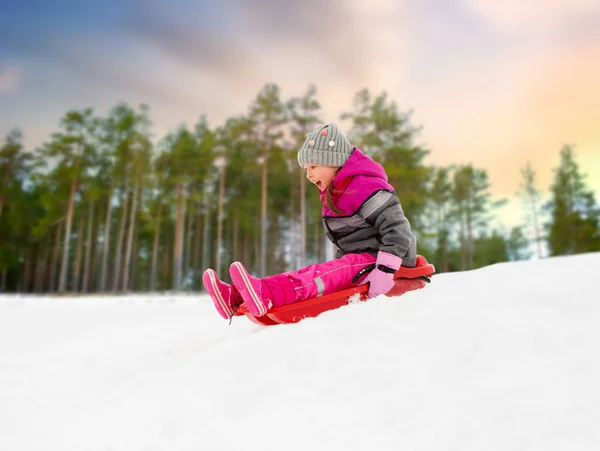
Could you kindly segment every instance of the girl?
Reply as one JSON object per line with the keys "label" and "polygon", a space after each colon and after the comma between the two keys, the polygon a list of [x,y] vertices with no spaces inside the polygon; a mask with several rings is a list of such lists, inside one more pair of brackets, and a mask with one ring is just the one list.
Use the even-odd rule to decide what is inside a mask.
{"label": "girl", "polygon": [[[307,178],[318,188],[322,202],[322,219],[327,236],[336,247],[336,259],[323,263],[310,265],[298,270],[261,278],[251,276],[241,262],[233,262],[230,267],[232,286],[219,280],[214,270],[208,269],[203,276],[204,287],[211,297],[219,314],[229,320],[243,302],[248,311],[256,316],[263,316],[272,306],[276,307],[342,290],[369,282],[368,296],[372,297],[389,292],[394,285],[393,275],[401,266],[414,267],[416,258],[416,237],[382,166],[351,145],[344,133],[333,123],[329,123],[308,134],[298,154],[298,164],[307,170]],[[374,269],[364,277],[366,271],[374,265]]]}

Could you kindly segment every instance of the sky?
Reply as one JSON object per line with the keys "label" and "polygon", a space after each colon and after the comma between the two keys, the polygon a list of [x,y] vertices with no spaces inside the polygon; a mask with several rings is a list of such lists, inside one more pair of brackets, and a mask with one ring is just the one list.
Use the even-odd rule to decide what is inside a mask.
{"label": "sky", "polygon": [[[490,0],[374,0],[366,1],[308,0],[301,2],[223,0],[219,2],[181,0],[85,1],[4,0],[0,5],[0,133],[5,134],[15,125],[23,128],[27,147],[39,146],[57,127],[59,119],[68,109],[91,107],[102,115],[118,102],[148,103],[157,138],[183,123],[193,124],[204,114],[212,126],[220,125],[228,117],[245,112],[253,99],[265,83],[277,83],[284,98],[302,95],[311,83],[316,86],[324,121],[338,121],[341,113],[351,110],[353,94],[366,87],[375,95],[386,91],[402,112],[412,112],[411,124],[422,128],[417,141],[431,151],[426,162],[437,165],[472,164],[488,171],[495,198],[513,198],[521,181],[520,169],[529,161],[537,172],[539,189],[549,189],[562,145],[570,143],[590,187],[600,194],[600,0],[508,0],[501,2]],[[506,219],[513,224],[521,221],[522,206],[517,202],[505,209]]]}
{"label": "sky", "polygon": [[600,447],[600,352],[600,306],[595,275],[600,262],[600,253],[492,265],[472,271],[434,275],[427,287],[396,297],[379,296],[362,303],[354,303],[293,324],[260,327],[239,316],[230,325],[220,317],[207,296],[168,294],[69,297],[0,295],[0,449],[14,451],[232,451],[329,450],[333,451],[394,450],[490,450],[597,451]]}

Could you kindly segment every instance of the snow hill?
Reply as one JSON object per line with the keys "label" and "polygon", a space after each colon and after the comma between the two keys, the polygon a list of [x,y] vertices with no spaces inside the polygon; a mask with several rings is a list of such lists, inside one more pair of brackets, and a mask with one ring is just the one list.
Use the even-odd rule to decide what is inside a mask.
{"label": "snow hill", "polygon": [[499,264],[472,271],[437,275],[427,288],[395,298],[380,297],[361,304],[348,306],[293,325],[261,327],[239,317],[230,325],[219,317],[206,296],[164,295],[62,297],[0,296],[0,450],[12,451],[299,450],[544,450],[600,450],[600,305],[597,275],[600,253],[524,262]]}

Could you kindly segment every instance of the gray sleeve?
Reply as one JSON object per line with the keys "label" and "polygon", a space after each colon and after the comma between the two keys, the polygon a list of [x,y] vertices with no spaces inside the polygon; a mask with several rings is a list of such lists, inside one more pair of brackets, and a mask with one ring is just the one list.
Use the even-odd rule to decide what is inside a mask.
{"label": "gray sleeve", "polygon": [[396,195],[388,191],[379,191],[376,195],[365,204],[367,217],[364,218],[372,223],[374,228],[378,231],[380,238],[380,251],[386,252],[403,258],[410,253],[410,249],[415,245],[415,239],[409,222],[404,213],[399,200]]}

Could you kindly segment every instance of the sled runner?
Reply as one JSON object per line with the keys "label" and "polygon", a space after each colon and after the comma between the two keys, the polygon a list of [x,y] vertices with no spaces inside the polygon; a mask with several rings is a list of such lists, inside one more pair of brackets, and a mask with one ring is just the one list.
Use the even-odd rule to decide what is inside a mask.
{"label": "sled runner", "polygon": [[[280,324],[295,323],[310,317],[315,317],[324,312],[338,308],[353,302],[356,294],[360,294],[356,302],[363,302],[367,300],[368,284],[358,286],[334,293],[294,303],[284,306],[271,308],[265,315],[257,317],[248,312],[243,304],[237,310],[235,316],[245,315],[249,320],[259,325],[270,326]],[[425,257],[418,255],[416,261],[416,268],[401,267],[395,274],[395,285],[386,296],[398,296],[407,292],[423,288],[430,282],[430,278],[435,271],[434,265],[428,263]]]}

